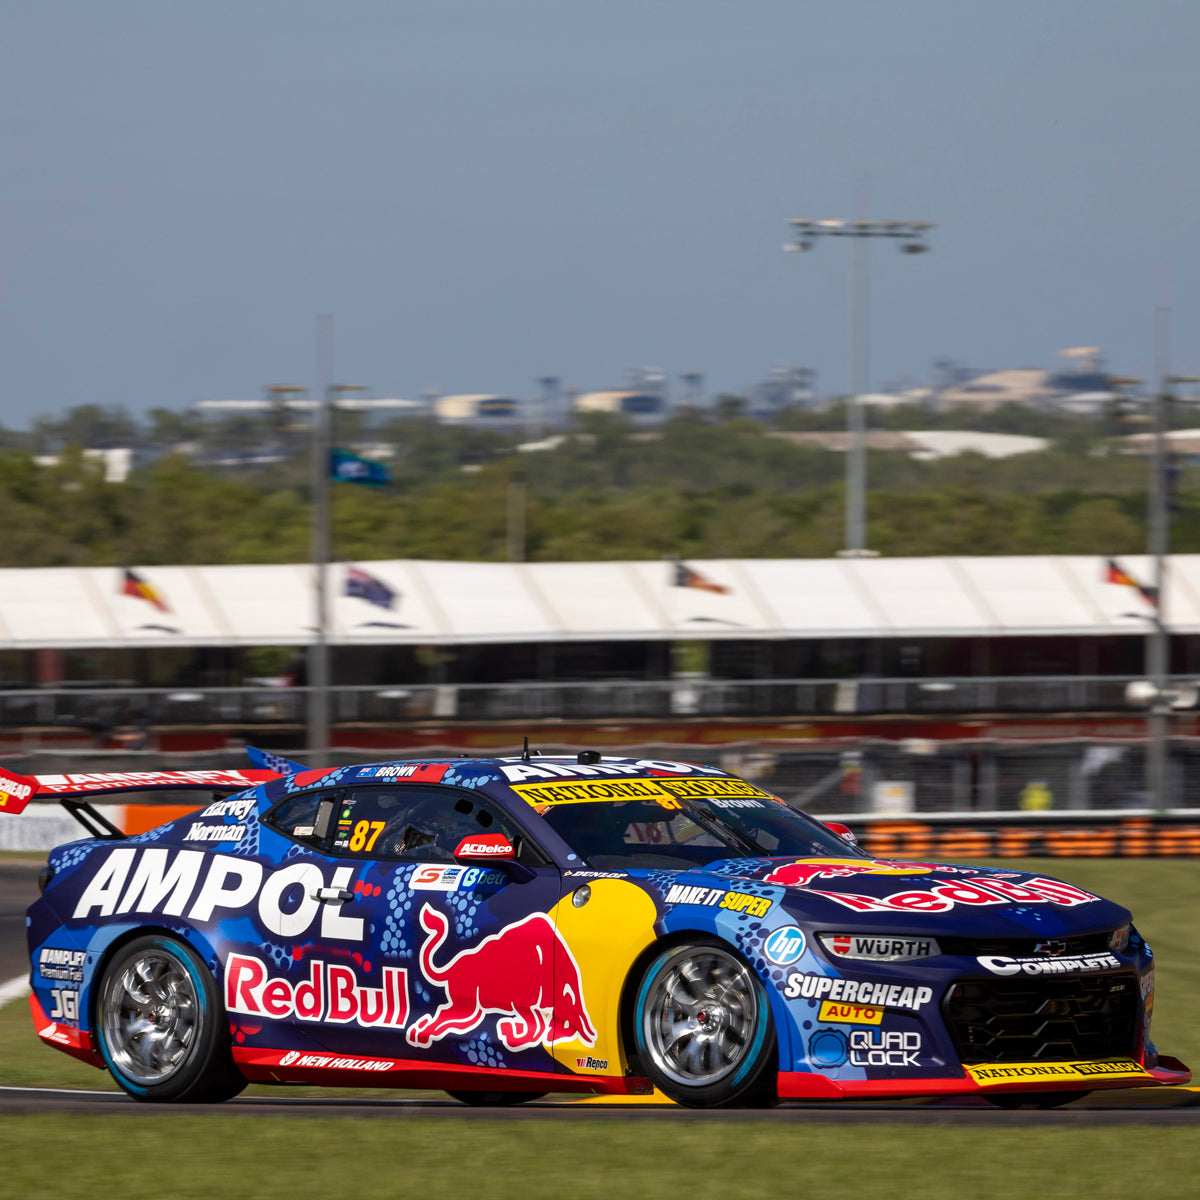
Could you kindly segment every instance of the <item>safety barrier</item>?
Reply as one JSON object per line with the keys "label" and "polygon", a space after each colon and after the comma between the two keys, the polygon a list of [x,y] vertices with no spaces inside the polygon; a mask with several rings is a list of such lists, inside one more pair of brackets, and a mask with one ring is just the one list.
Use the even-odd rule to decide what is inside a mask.
{"label": "safety barrier", "polygon": [[996,814],[984,815],[932,814],[921,820],[862,814],[828,816],[851,826],[861,846],[875,858],[950,861],[964,858],[1093,857],[1200,857],[1200,810],[1188,809],[1157,813],[1096,811],[1067,814]]}

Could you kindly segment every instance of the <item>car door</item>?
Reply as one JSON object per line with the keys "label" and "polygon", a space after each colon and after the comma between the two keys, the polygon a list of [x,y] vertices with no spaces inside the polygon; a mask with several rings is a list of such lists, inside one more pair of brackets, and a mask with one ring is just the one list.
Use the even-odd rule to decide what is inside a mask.
{"label": "car door", "polygon": [[[552,1034],[558,938],[550,913],[561,897],[561,875],[499,807],[471,789],[395,781],[348,785],[338,793],[324,848],[337,875],[350,868],[351,884],[322,902],[363,913],[369,928],[362,953],[353,952],[327,968],[326,1016],[319,1035],[332,1050],[468,1066],[554,1071],[554,1060],[544,1045]],[[512,862],[456,862],[456,851],[465,844],[482,853],[509,844],[516,854]]]}

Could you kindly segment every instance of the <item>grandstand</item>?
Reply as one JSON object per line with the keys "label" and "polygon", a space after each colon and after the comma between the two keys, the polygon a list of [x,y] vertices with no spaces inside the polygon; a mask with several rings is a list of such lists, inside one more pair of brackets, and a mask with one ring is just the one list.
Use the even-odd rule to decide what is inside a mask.
{"label": "grandstand", "polygon": [[[1103,558],[1065,557],[652,562],[484,563],[393,560],[357,564],[353,588],[347,564],[330,566],[333,742],[346,757],[518,745],[526,732],[547,746],[669,747],[745,770],[784,771],[809,805],[873,804],[875,782],[913,781],[912,808],[1017,807],[1026,783],[1045,778],[1054,803],[1082,807],[1138,803],[1145,713],[1126,699],[1127,684],[1144,676],[1145,641],[1155,613],[1137,590],[1106,583]],[[307,564],[182,567],[10,569],[0,572],[0,750],[24,755],[100,748],[163,754],[221,752],[244,740],[303,749],[307,723],[306,651],[316,640],[313,568]],[[1200,555],[1170,558],[1164,611],[1172,630],[1172,673],[1179,682],[1200,675]],[[1200,727],[1191,710],[1173,717],[1176,770],[1183,770]],[[1146,579],[1150,563],[1131,556],[1125,568]],[[1006,772],[1015,754],[1031,764]]]}

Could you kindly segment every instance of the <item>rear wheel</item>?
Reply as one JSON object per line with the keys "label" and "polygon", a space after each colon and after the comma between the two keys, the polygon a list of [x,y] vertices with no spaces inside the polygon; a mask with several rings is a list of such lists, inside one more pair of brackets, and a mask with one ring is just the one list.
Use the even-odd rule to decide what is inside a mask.
{"label": "rear wheel", "polygon": [[488,1092],[451,1090],[446,1093],[454,1099],[471,1106],[503,1107],[519,1105],[542,1098],[547,1093],[523,1092]]}
{"label": "rear wheel", "polygon": [[137,1100],[164,1102],[205,1102],[229,1099],[247,1085],[232,1061],[228,1026],[214,977],[190,947],[165,935],[146,935],[121,946],[107,966],[100,981],[96,1024],[101,1055],[118,1084]]}
{"label": "rear wheel", "polygon": [[1008,1093],[986,1094],[985,1098],[994,1105],[1006,1109],[1043,1110],[1057,1108],[1080,1099],[1090,1094],[1087,1090],[1073,1091],[1030,1093]]}
{"label": "rear wheel", "polygon": [[637,1055],[645,1072],[658,1089],[677,1102],[694,1108],[768,1103],[774,1099],[778,1052],[772,1014],[763,985],[747,962],[728,945],[717,940],[698,937],[665,950],[648,966],[636,994],[633,1019]]}

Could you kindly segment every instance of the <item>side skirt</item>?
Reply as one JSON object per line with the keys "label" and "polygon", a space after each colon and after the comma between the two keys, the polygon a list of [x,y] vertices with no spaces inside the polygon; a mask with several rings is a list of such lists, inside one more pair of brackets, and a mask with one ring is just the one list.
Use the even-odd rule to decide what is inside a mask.
{"label": "side skirt", "polygon": [[298,1083],[336,1087],[366,1087],[529,1092],[573,1092],[618,1095],[649,1095],[653,1089],[648,1079],[636,1076],[584,1076],[551,1072],[503,1071],[492,1068],[383,1057],[345,1055],[323,1051],[316,1052],[234,1046],[232,1055],[240,1072],[251,1082],[286,1084]]}

